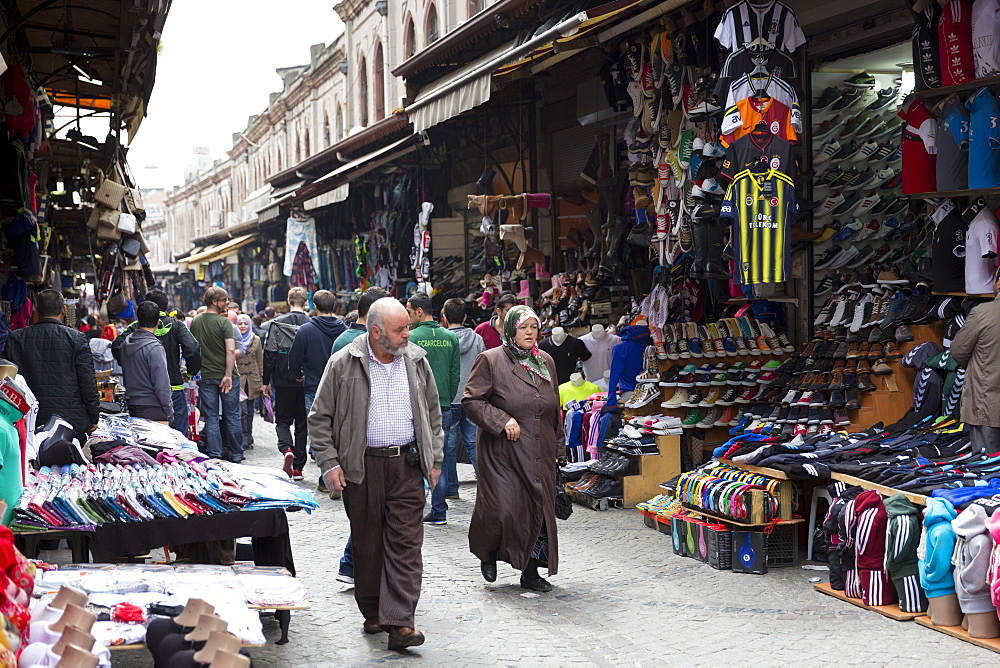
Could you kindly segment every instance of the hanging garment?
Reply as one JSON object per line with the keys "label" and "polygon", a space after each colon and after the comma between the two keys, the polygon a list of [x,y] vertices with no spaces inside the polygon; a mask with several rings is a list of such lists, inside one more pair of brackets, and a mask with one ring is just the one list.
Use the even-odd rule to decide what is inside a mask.
{"label": "hanging garment", "polygon": [[305,241],[299,243],[294,255],[292,272],[290,280],[292,285],[306,288],[310,292],[316,290],[316,276],[315,267],[308,247]]}
{"label": "hanging garment", "polygon": [[312,263],[314,259],[319,257],[316,232],[315,218],[302,219],[288,218],[286,225],[286,235],[285,254],[283,272],[284,276],[288,277],[292,276],[296,251],[301,243],[305,243],[308,249],[314,277],[317,270]]}

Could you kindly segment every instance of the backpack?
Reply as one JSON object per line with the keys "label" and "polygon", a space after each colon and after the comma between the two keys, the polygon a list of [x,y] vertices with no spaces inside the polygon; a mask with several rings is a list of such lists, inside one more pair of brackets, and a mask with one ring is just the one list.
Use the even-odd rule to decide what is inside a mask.
{"label": "backpack", "polygon": [[275,320],[270,323],[264,350],[266,366],[270,366],[271,372],[271,382],[280,385],[295,385],[298,379],[291,374],[288,367],[288,354],[295,336],[301,325],[292,324]]}

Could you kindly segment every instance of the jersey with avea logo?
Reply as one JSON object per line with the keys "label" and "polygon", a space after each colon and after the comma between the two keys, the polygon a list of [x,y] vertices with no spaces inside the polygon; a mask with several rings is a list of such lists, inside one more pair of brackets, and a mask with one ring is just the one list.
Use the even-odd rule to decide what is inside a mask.
{"label": "jersey with avea logo", "polygon": [[789,276],[790,228],[798,214],[793,181],[786,175],[773,169],[755,172],[748,169],[736,174],[728,190],[720,211],[720,219],[731,224],[735,263],[734,279],[742,284],[777,283],[787,281]]}

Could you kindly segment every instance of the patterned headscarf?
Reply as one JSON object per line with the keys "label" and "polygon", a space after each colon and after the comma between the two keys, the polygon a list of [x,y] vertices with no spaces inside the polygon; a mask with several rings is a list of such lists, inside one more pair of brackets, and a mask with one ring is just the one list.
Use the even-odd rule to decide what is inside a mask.
{"label": "patterned headscarf", "polygon": [[506,315],[504,321],[502,339],[504,347],[512,354],[517,362],[531,373],[535,374],[549,382],[552,380],[537,344],[529,350],[522,349],[515,341],[516,329],[527,320],[534,319],[540,324],[540,320],[534,311],[529,306],[519,305],[510,309]]}

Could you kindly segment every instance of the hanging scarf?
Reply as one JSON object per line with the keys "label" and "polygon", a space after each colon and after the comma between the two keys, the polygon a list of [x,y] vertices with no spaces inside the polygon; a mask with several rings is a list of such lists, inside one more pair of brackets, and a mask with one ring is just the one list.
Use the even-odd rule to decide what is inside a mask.
{"label": "hanging scarf", "polygon": [[243,347],[248,350],[249,348],[253,333],[252,321],[249,316],[245,314],[240,314],[237,319],[237,324],[242,321],[247,321],[248,329],[246,333],[241,332]]}
{"label": "hanging scarf", "polygon": [[531,307],[519,305],[510,309],[505,317],[502,337],[503,345],[513,356],[518,363],[529,372],[537,375],[546,381],[551,382],[551,377],[537,344],[529,350],[522,349],[515,341],[515,336],[518,326],[531,319],[535,319],[537,324],[541,322]]}

